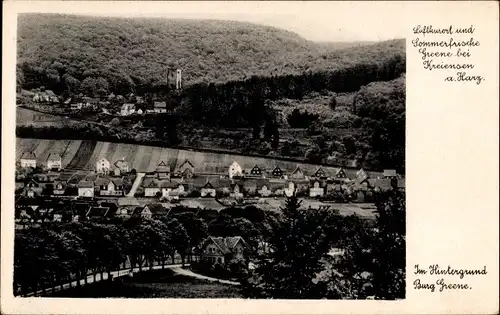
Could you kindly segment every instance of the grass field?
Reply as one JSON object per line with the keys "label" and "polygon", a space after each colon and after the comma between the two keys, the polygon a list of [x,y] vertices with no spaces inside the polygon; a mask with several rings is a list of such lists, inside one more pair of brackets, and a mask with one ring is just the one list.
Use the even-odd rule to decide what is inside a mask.
{"label": "grass field", "polygon": [[57,126],[70,125],[76,123],[80,123],[82,122],[67,119],[62,116],[53,115],[41,113],[20,107],[16,109],[16,125],[21,126],[27,126],[32,125],[35,127],[42,127]]}
{"label": "grass field", "polygon": [[127,279],[110,282],[105,281],[87,285],[80,288],[74,288],[59,292],[54,293],[51,297],[74,297],[99,298],[114,297],[137,298],[241,298],[238,287],[218,283],[214,283],[204,280],[195,279],[180,275],[175,275],[169,270],[156,270],[152,271],[146,271],[135,275],[133,281]]}
{"label": "grass field", "polygon": [[[47,158],[50,153],[56,153],[62,156],[63,168],[75,170],[93,170],[97,160],[104,157],[112,163],[123,157],[139,172],[150,172],[155,170],[160,161],[168,163],[173,169],[187,159],[194,163],[195,173],[204,174],[226,174],[230,165],[234,161],[240,164],[243,169],[249,170],[255,165],[267,170],[271,170],[277,165],[286,173],[291,174],[298,165],[306,175],[312,175],[319,166],[311,164],[277,160],[269,158],[252,157],[234,154],[204,152],[157,147],[128,144],[92,141],[88,140],[46,140],[22,138],[16,138],[16,162],[26,152],[34,152],[37,157],[37,163],[41,165],[45,164]],[[339,168],[328,166],[321,167],[329,174],[334,175]],[[349,177],[354,177],[357,170],[353,169],[345,169]]]}

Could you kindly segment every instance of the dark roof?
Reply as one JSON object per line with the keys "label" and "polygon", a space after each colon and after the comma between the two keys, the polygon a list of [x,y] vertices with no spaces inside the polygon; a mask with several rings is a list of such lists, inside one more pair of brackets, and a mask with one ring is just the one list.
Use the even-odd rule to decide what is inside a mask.
{"label": "dark roof", "polygon": [[37,158],[36,157],[34,153],[32,152],[25,152],[21,157],[21,159],[28,159],[32,160]]}
{"label": "dark roof", "polygon": [[83,180],[79,182],[78,185],[79,188],[93,188],[94,186],[93,182],[91,181],[85,180]]}
{"label": "dark roof", "polygon": [[194,165],[187,159],[178,167],[179,169],[185,167],[185,166],[187,163],[190,168],[194,168]]}
{"label": "dark roof", "polygon": [[122,178],[117,178],[110,180],[113,182],[115,186],[123,186],[124,181],[123,180]]}
{"label": "dark roof", "polygon": [[202,188],[209,189],[214,189],[214,187],[208,180],[206,183]]}
{"label": "dark roof", "polygon": [[143,187],[148,188],[159,188],[160,186],[160,182],[157,180],[153,178],[144,178],[142,184]]}
{"label": "dark roof", "polygon": [[86,214],[87,217],[106,217],[109,211],[109,207],[90,207],[90,208]]}
{"label": "dark roof", "polygon": [[247,245],[245,241],[244,241],[242,237],[238,236],[232,237],[215,237],[209,236],[208,240],[213,242],[220,250],[223,254],[227,254],[232,253],[236,245],[240,242],[242,242],[246,247]]}
{"label": "dark roof", "polygon": [[383,176],[388,177],[393,177],[397,176],[396,170],[392,169],[387,169],[383,171]]}
{"label": "dark roof", "polygon": [[95,185],[98,186],[105,186],[109,184],[110,180],[109,178],[100,177],[95,180]]}

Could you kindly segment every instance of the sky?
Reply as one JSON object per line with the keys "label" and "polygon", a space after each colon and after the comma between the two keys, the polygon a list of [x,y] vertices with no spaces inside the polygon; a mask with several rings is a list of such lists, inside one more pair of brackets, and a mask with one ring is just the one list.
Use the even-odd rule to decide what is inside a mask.
{"label": "sky", "polygon": [[285,29],[297,33],[307,39],[315,41],[341,41],[345,42],[360,41],[376,41],[397,38],[404,38],[408,30],[403,29],[404,21],[403,4],[398,2],[331,2],[323,1],[313,2],[299,1],[287,2],[283,1],[271,2],[264,1],[246,2],[232,1],[220,2],[211,1],[205,2],[125,2],[119,1],[112,5],[93,1],[93,6],[63,6],[57,5],[51,12],[106,16],[182,18],[235,20],[267,25]]}

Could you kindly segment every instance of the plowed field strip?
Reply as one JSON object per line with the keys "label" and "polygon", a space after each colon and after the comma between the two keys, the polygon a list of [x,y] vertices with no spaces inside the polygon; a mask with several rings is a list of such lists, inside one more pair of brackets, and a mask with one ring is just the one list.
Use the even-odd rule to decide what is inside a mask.
{"label": "plowed field strip", "polygon": [[85,166],[94,152],[94,150],[97,144],[95,141],[85,140],[80,145],[72,160],[71,161],[67,166],[68,168],[79,169],[84,169]]}

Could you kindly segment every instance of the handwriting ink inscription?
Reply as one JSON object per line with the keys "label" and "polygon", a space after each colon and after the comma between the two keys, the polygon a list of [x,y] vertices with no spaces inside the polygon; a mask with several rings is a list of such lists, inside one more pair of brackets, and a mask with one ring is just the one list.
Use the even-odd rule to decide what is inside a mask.
{"label": "handwriting ink inscription", "polygon": [[[443,276],[451,276],[458,277],[461,281],[467,276],[478,276],[487,274],[486,265],[481,269],[456,269],[448,265],[447,268],[441,268],[438,264],[431,265],[426,269],[422,269],[418,264],[414,266],[414,275],[420,276],[413,281],[413,288],[416,290],[427,290],[431,292],[442,292],[446,290],[470,290],[473,288],[467,283],[457,283],[457,281],[449,280],[445,280]],[[430,277],[433,276],[441,276],[434,281],[426,281],[421,278],[426,277]]]}
{"label": "handwriting ink inscription", "polygon": [[472,60],[473,56],[473,50],[481,46],[480,41],[472,37],[476,29],[473,25],[466,27],[457,27],[450,25],[446,27],[438,28],[431,25],[418,25],[413,28],[413,33],[423,37],[416,37],[411,42],[418,52],[421,57],[423,68],[428,71],[439,72],[454,70],[452,75],[448,73],[444,80],[450,82],[474,82],[478,85],[486,79],[483,76],[471,73],[477,68]]}

